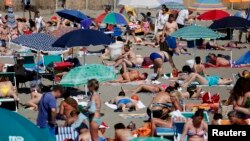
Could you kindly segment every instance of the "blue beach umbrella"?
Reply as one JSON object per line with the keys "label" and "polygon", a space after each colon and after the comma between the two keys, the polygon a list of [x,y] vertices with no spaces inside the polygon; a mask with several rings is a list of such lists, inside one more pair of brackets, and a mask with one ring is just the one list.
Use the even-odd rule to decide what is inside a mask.
{"label": "blue beach umbrella", "polygon": [[62,47],[62,48],[80,46],[84,46],[86,47],[92,45],[108,45],[115,42],[115,40],[110,37],[102,32],[97,30],[87,29],[78,29],[65,34],[54,42],[52,45],[54,47]]}
{"label": "blue beach umbrella", "polygon": [[71,20],[69,21],[80,23],[80,21],[84,20],[88,18],[86,15],[79,11],[75,10],[64,9],[66,10],[57,11],[56,13],[61,17],[69,20]]}
{"label": "blue beach umbrella", "polygon": [[15,39],[10,42],[12,42],[16,44],[24,46],[29,48],[33,50],[40,51],[61,51],[62,49],[63,48],[53,47],[52,48],[52,44],[56,41],[56,38],[50,35],[43,33],[33,33],[35,34],[26,35],[22,35]]}
{"label": "blue beach umbrella", "polygon": [[250,26],[250,21],[249,21],[246,19],[240,17],[234,16],[229,16],[231,17],[227,17],[214,21],[214,23],[208,27],[214,30],[223,29],[228,29],[226,28],[233,29],[242,29],[249,28]]}

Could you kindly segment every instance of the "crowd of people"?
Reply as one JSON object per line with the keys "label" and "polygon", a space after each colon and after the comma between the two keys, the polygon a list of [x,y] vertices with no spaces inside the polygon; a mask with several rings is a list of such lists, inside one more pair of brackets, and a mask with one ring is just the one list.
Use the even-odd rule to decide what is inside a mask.
{"label": "crowd of people", "polygon": [[[204,104],[213,110],[214,117],[211,124],[218,125],[226,124],[239,125],[248,125],[250,116],[249,108],[250,104],[250,73],[248,69],[238,74],[239,77],[231,90],[229,98],[223,103],[224,107],[234,105],[230,112],[222,114],[219,107],[210,106],[214,104],[219,106],[218,102],[204,103],[194,106],[190,106],[184,101],[187,99],[205,99],[208,93],[204,91],[197,85],[206,86],[214,86],[223,85],[230,86],[234,83],[232,78],[223,78],[217,75],[210,75],[205,67],[212,67],[229,66],[232,58],[219,54],[209,53],[204,62],[201,56],[196,56],[192,65],[185,65],[179,70],[181,66],[177,66],[175,62],[174,56],[185,54],[189,54],[185,41],[171,37],[171,34],[180,29],[192,24],[196,21],[193,10],[185,9],[175,12],[168,9],[166,5],[162,5],[161,9],[157,13],[156,18],[152,16],[151,12],[143,13],[141,19],[136,16],[134,11],[126,11],[129,22],[129,26],[110,25],[108,24],[103,27],[102,21],[94,20],[94,24],[89,27],[84,27],[80,24],[54,16],[48,21],[43,18],[38,10],[34,10],[34,18],[16,18],[17,26],[13,28],[9,28],[6,22],[9,17],[0,15],[0,50],[1,56],[12,55],[16,52],[7,47],[7,42],[21,36],[36,33],[42,33],[51,34],[54,30],[59,30],[65,27],[85,28],[90,28],[94,30],[100,30],[111,31],[115,28],[121,28],[122,34],[116,37],[116,44],[122,44],[121,53],[114,58],[111,57],[112,51],[108,46],[97,52],[102,54],[100,58],[103,64],[114,68],[117,74],[117,79],[105,83],[104,85],[116,83],[122,84],[140,81],[144,83],[132,89],[125,89],[122,87],[120,92],[107,103],[118,106],[113,112],[122,112],[127,111],[131,112],[139,110],[139,93],[144,92],[154,93],[152,100],[146,111],[148,118],[145,124],[150,125],[142,128],[147,128],[150,132],[142,136],[157,136],[156,129],[158,127],[172,128],[177,120],[184,123],[183,132],[179,140],[184,141],[185,137],[188,136],[188,141],[201,141],[206,140],[205,136],[208,130],[208,124],[204,118]],[[55,135],[58,125],[56,120],[63,120],[64,124],[62,126],[74,128],[78,133],[78,141],[103,141],[108,140],[123,141],[127,141],[140,136],[140,130],[127,127],[122,123],[118,123],[114,125],[115,138],[105,138],[105,131],[108,127],[102,119],[101,108],[102,106],[101,97],[98,91],[101,86],[97,79],[92,79],[88,81],[87,86],[89,95],[87,106],[79,106],[77,100],[70,96],[70,92],[58,85],[53,86],[51,92],[44,92],[40,77],[33,71],[27,70],[24,65],[24,58],[19,55],[15,55],[15,65],[7,67],[7,72],[15,72],[16,82],[16,89],[13,83],[7,76],[0,76],[0,98],[11,97],[18,101],[18,94],[21,83],[30,82],[31,99],[25,102],[21,101],[20,104],[33,110],[38,111],[37,122],[38,127],[45,130],[49,129],[51,134]],[[242,45],[241,36],[246,31],[241,31],[239,42],[235,42],[231,41],[221,47],[213,40],[208,41],[202,40],[199,49],[228,50],[246,48]],[[138,45],[152,47],[158,49],[145,56],[137,55],[133,49]],[[71,69],[80,65],[78,58],[69,58],[65,61],[71,62],[73,65],[57,75],[61,79]],[[191,118],[187,119],[180,115],[175,115],[175,113],[194,110],[198,106]],[[166,76],[164,68],[166,62],[169,62],[172,69],[170,76]],[[142,67],[153,68],[152,75],[145,72],[143,74],[138,68]],[[162,77],[172,81],[163,85],[159,82]],[[105,8],[104,14],[108,14],[111,10],[110,5]],[[84,48],[79,49],[87,53],[97,53]],[[5,64],[0,63],[0,69],[3,73]],[[246,18],[249,13],[241,14],[237,15]],[[59,105],[57,102],[58,98],[63,98]],[[148,38],[153,33],[153,39]],[[73,50],[68,50],[69,56]],[[137,33],[143,33],[140,37]]]}

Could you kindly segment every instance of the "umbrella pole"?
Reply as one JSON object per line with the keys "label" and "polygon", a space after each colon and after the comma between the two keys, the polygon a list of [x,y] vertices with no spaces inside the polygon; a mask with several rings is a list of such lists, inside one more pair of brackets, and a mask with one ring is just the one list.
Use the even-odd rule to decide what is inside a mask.
{"label": "umbrella pole", "polygon": [[233,58],[233,53],[231,49],[230,53],[231,59],[230,60],[231,68],[233,68],[233,60],[232,56]]}
{"label": "umbrella pole", "polygon": [[83,55],[84,59],[84,66],[86,62],[86,52],[84,52],[84,57]]}

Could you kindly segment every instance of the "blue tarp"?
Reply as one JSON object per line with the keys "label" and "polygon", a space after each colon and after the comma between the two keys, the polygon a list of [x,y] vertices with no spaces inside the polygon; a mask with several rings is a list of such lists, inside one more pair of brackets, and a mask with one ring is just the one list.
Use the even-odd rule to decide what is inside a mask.
{"label": "blue tarp", "polygon": [[247,52],[242,56],[235,62],[235,65],[248,64],[250,64],[250,51]]}

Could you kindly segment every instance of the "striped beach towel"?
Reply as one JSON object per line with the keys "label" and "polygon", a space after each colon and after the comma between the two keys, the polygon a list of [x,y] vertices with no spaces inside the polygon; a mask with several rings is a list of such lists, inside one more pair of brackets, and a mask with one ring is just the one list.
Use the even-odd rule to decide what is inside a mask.
{"label": "striped beach towel", "polygon": [[56,140],[59,141],[65,141],[67,139],[77,140],[78,134],[72,127],[58,127],[57,131]]}

